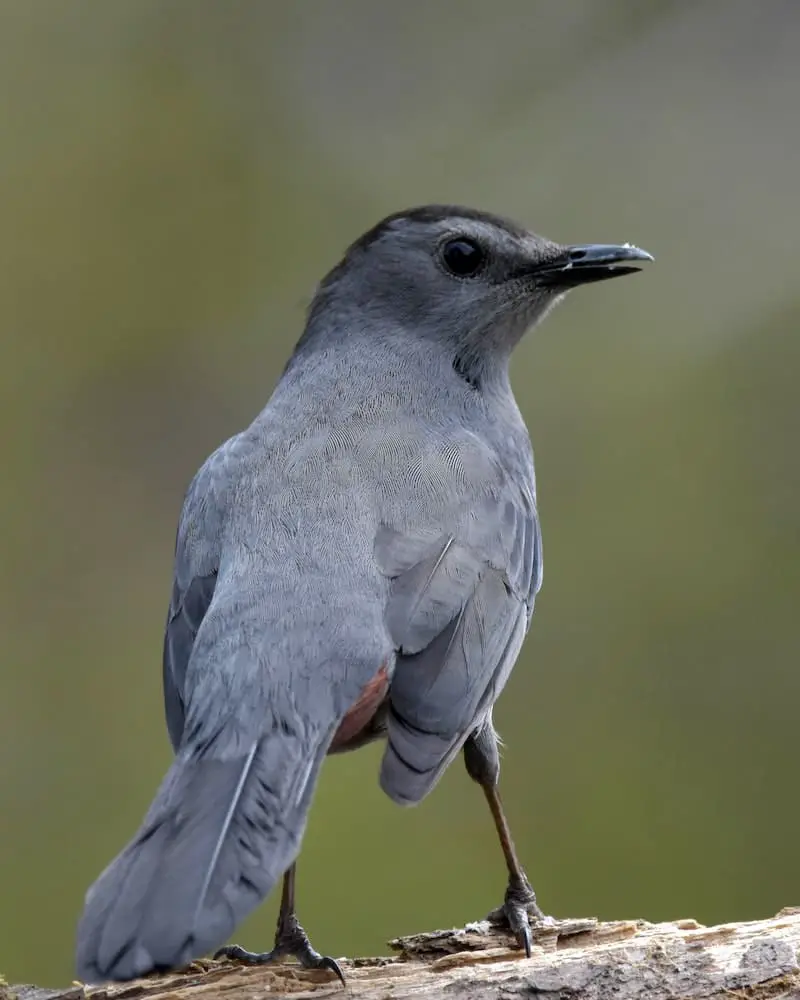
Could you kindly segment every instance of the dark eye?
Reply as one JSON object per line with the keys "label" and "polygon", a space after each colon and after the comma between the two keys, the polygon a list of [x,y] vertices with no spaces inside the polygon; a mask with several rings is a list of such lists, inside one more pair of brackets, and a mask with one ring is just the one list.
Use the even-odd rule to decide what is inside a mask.
{"label": "dark eye", "polygon": [[486,253],[482,247],[474,241],[463,237],[459,237],[448,241],[442,246],[441,257],[445,267],[452,274],[459,277],[468,277],[476,275],[482,268],[486,261]]}

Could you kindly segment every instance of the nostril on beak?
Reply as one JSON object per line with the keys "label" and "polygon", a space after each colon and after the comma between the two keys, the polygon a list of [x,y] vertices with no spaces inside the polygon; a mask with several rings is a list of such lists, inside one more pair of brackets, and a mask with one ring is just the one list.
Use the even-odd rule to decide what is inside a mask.
{"label": "nostril on beak", "polygon": [[574,249],[569,253],[569,257],[570,261],[578,261],[586,257],[586,249]]}

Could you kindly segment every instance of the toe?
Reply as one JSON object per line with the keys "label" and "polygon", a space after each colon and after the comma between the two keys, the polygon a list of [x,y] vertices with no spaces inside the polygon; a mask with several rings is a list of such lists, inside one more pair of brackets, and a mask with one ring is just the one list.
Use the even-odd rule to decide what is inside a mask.
{"label": "toe", "polygon": [[224,958],[247,965],[255,965],[268,964],[276,960],[281,956],[274,951],[259,953],[249,951],[237,945],[233,945],[219,949],[213,956],[215,960]]}

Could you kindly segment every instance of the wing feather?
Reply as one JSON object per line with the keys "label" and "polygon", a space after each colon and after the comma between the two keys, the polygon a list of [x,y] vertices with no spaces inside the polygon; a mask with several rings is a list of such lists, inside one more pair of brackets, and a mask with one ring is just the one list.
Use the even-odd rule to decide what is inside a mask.
{"label": "wing feather", "polygon": [[428,793],[473,730],[479,725],[503,688],[519,652],[532,612],[534,599],[541,582],[541,536],[534,501],[527,493],[507,488],[502,497],[488,497],[477,515],[463,519],[456,533],[441,536],[382,528],[376,543],[376,558],[393,583],[386,620],[398,654],[391,685],[387,749],[382,766],[381,781],[384,790],[399,803],[417,802]]}

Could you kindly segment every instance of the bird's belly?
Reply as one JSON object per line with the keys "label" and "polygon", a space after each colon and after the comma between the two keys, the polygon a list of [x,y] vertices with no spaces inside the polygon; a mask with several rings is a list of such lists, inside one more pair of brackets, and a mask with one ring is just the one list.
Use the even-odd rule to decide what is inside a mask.
{"label": "bird's belly", "polygon": [[334,736],[328,752],[333,753],[349,751],[382,737],[386,730],[385,716],[388,703],[389,675],[387,666],[384,664],[372,680],[367,683],[356,701],[344,717]]}

